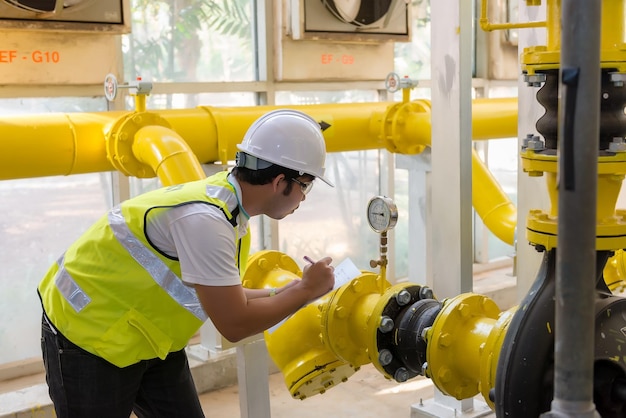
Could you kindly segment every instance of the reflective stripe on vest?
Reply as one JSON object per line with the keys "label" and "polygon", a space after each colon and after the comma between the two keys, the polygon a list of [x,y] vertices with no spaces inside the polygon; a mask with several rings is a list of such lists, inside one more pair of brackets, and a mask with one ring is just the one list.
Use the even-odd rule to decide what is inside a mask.
{"label": "reflective stripe on vest", "polygon": [[108,214],[109,223],[115,237],[128,252],[150,275],[159,286],[164,290],[182,307],[191,313],[201,321],[205,321],[207,316],[202,307],[194,289],[186,286],[180,278],[159,258],[148,248],[142,244],[140,240],[131,232],[123,217],[119,205]]}
{"label": "reflective stripe on vest", "polygon": [[64,266],[64,255],[57,262],[59,269],[55,277],[55,285],[66,300],[77,312],[80,312],[85,306],[91,302],[91,298],[84,292],[67,271]]}

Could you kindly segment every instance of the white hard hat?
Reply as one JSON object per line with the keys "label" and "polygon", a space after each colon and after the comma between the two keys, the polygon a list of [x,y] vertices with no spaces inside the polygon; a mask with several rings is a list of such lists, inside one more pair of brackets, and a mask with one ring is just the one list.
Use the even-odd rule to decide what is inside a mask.
{"label": "white hard hat", "polygon": [[245,154],[238,153],[237,164],[239,166],[255,169],[267,168],[270,164],[263,164],[264,161],[297,171],[301,174],[308,174],[320,179],[332,187],[335,186],[324,177],[326,152],[324,138],[319,124],[311,117],[300,111],[288,109],[278,109],[265,114],[255,121],[247,131],[242,142],[236,147]]}

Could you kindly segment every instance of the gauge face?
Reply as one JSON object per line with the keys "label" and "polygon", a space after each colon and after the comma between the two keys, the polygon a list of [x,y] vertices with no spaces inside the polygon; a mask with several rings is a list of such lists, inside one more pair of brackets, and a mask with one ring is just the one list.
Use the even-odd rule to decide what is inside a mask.
{"label": "gauge face", "polygon": [[106,99],[110,101],[114,100],[117,94],[118,83],[116,78],[114,74],[109,73],[105,78],[104,85],[104,90]]}
{"label": "gauge face", "polygon": [[397,208],[391,199],[383,196],[376,196],[369,201],[367,211],[367,216],[370,227],[378,233],[387,231],[395,226],[397,222],[398,214]]}

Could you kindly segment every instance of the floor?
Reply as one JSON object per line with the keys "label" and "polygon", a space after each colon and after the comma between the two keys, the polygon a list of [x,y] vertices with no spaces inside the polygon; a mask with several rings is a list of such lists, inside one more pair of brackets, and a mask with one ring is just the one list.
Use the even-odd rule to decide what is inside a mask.
{"label": "floor", "polygon": [[[283,380],[282,374],[278,373],[270,375],[270,409],[272,418],[340,418],[357,416],[361,418],[372,417],[380,418],[393,417],[409,417],[412,404],[420,402],[420,398],[427,399],[433,396],[433,388],[430,380],[419,377],[400,384],[392,380],[388,380],[370,364],[364,366],[347,381],[336,386],[321,395],[317,395],[301,401],[292,398]],[[239,402],[239,395],[237,385],[201,395],[201,402],[207,417],[231,418],[242,417]],[[260,413],[259,416],[268,416]]]}

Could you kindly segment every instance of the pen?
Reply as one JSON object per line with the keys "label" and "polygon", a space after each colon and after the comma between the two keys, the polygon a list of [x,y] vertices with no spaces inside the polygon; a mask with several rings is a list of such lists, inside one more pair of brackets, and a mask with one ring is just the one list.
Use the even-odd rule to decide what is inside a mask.
{"label": "pen", "polygon": [[302,258],[306,261],[311,264],[315,264],[315,261],[309,257],[305,255],[305,256]]}

